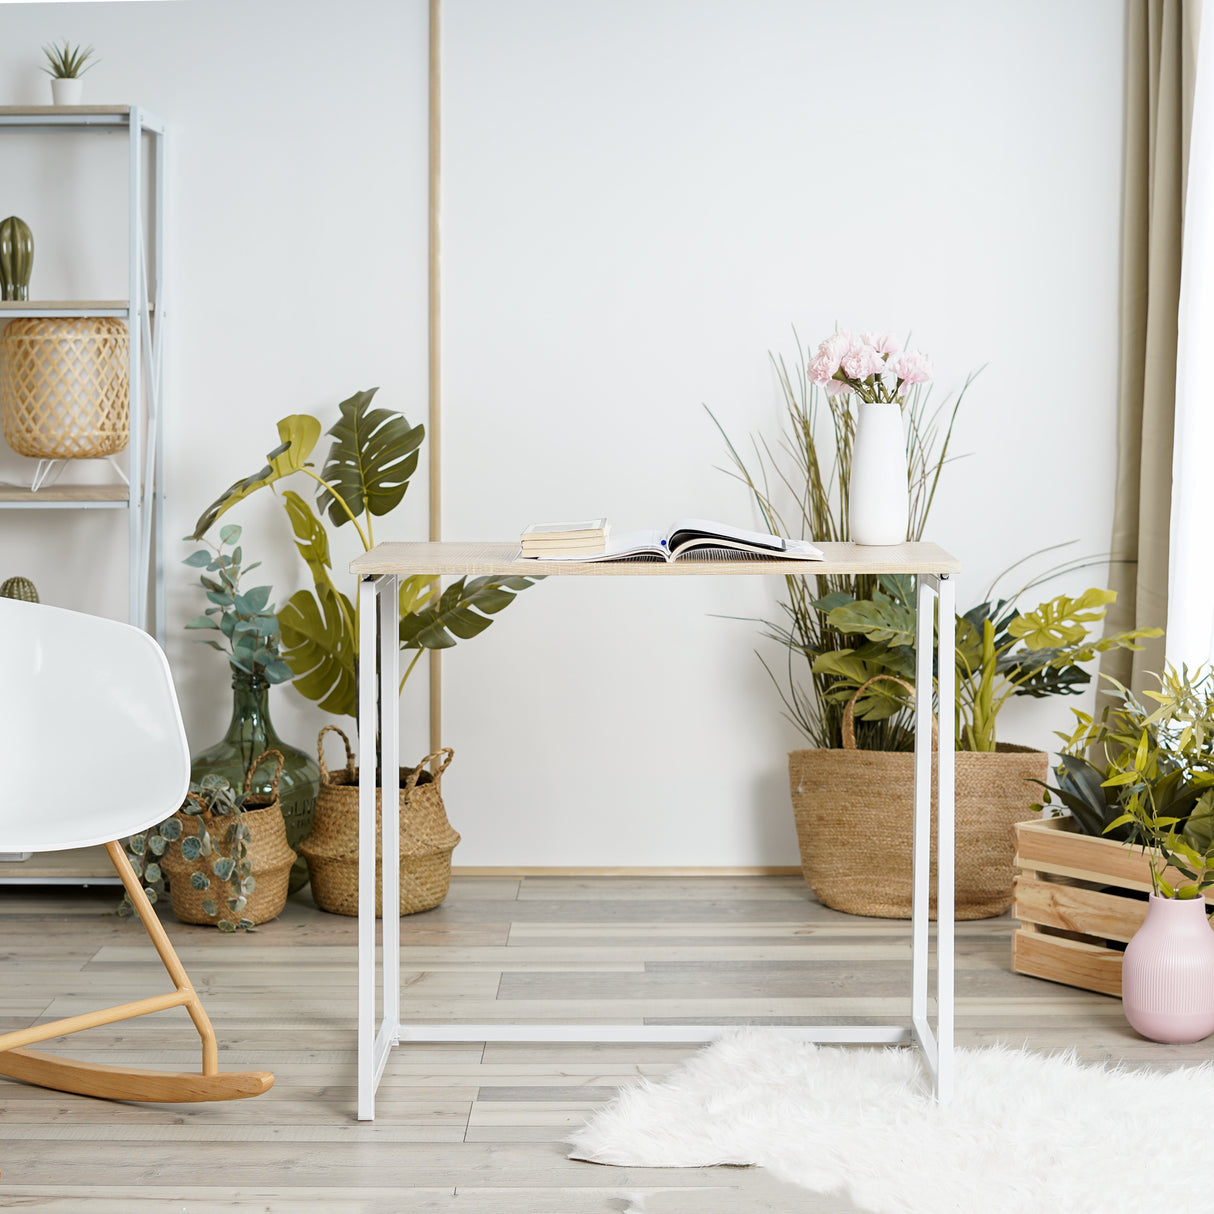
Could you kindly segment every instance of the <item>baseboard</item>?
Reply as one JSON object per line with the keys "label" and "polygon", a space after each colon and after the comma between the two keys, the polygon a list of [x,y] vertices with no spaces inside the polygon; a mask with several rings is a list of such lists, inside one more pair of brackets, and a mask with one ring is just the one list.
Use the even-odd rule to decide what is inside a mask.
{"label": "baseboard", "polygon": [[535,876],[564,877],[721,877],[764,876],[800,876],[800,867],[776,866],[733,866],[711,867],[666,866],[452,866],[452,876],[517,877]]}

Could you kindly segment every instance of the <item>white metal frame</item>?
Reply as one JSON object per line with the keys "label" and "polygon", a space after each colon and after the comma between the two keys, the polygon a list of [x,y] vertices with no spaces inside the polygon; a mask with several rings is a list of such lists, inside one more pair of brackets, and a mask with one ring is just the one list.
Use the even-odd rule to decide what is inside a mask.
{"label": "white metal frame", "polygon": [[[357,1119],[373,1120],[375,1093],[392,1049],[403,1042],[710,1042],[734,1026],[494,1024],[426,1024],[401,1021],[399,882],[382,881],[382,1017],[376,1025],[375,800],[377,759],[382,771],[382,873],[395,874],[399,867],[399,715],[398,574],[363,577],[359,590],[359,749],[360,755],[359,842]],[[938,680],[938,750],[933,764],[931,696],[918,697],[915,719],[914,814],[910,1024],[869,1026],[845,1025],[761,1026],[762,1031],[811,1043],[915,1044],[919,1048],[937,1100],[947,1102],[953,1091],[954,1013],[954,691],[951,677]],[[918,576],[916,644],[917,686],[930,688],[934,660],[942,671],[952,671],[953,629],[946,624],[935,631],[933,606],[938,603],[940,621],[954,620],[956,582],[947,574]],[[931,788],[933,766],[937,783],[936,1021],[934,1029],[929,1016]]]}
{"label": "white metal frame", "polygon": [[[71,131],[127,134],[128,167],[128,289],[126,305],[79,306],[31,301],[24,307],[4,306],[0,320],[22,317],[118,317],[128,321],[130,441],[126,499],[87,501],[38,500],[37,494],[16,501],[0,501],[1,509],[128,509],[128,621],[155,634],[163,645],[166,627],[164,573],[160,542],[163,532],[163,365],[166,169],[166,136],[164,123],[139,106],[124,107],[0,108],[0,128],[39,133]],[[40,465],[35,477],[35,489],[54,480]],[[145,156],[144,136],[152,140],[152,157]],[[145,205],[145,188],[152,191],[151,213]],[[149,587],[152,591],[151,621],[148,609]]]}

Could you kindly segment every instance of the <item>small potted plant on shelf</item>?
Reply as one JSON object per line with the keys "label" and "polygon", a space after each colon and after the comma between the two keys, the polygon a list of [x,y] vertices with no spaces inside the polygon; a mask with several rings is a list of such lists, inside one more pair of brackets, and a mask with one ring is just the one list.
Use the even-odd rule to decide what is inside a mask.
{"label": "small potted plant on shelf", "polygon": [[83,84],[82,75],[98,62],[93,60],[94,50],[92,46],[84,48],[78,45],[74,47],[66,40],[58,44],[53,43],[42,48],[48,63],[42,68],[51,78],[53,101],[56,106],[81,105]]}
{"label": "small potted plant on shelf", "polygon": [[[390,513],[402,502],[417,464],[425,427],[411,426],[402,414],[372,405],[377,389],[369,389],[340,402],[338,420],[327,432],[333,439],[319,474],[310,459],[322,436],[322,422],[308,414],[293,414],[278,422],[279,444],[268,452],[264,468],[230,486],[199,518],[192,537],[201,540],[224,513],[255,492],[268,489],[280,497],[291,526],[297,550],[310,574],[312,587],[298,590],[277,613],[287,663],[296,690],[326,711],[356,718],[359,639],[355,601],[335,583],[329,526],[354,532],[364,551],[374,547],[374,519]],[[425,650],[447,648],[478,635],[537,578],[507,576],[459,577],[443,590],[436,576],[416,576],[401,580],[399,645],[410,657],[401,680],[402,688]],[[417,911],[437,905],[447,893],[451,850],[458,838],[442,812],[410,814],[410,796],[437,798],[439,777],[450,758],[449,751],[428,757],[432,772],[420,773],[423,764],[401,770],[401,910]],[[350,836],[350,830],[335,830],[332,816],[356,814],[356,801],[344,795],[343,786],[357,779],[347,740],[346,771],[326,774],[318,795],[317,818],[327,814],[326,837]],[[282,487],[289,478],[311,482],[316,507],[295,489]],[[413,867],[431,869],[438,861],[446,880],[414,880]],[[326,904],[314,881],[313,892],[322,908],[348,913],[349,898]],[[340,858],[356,865],[357,851]]]}
{"label": "small potted plant on shelf", "polygon": [[[1128,938],[1120,970],[1122,999],[1131,1026],[1154,1040],[1176,1042],[1200,1040],[1214,1030],[1214,935],[1208,927],[1205,895],[1214,885],[1214,668],[1203,667],[1194,672],[1169,666],[1158,679],[1160,689],[1143,692],[1146,702],[1111,678],[1119,702],[1106,707],[1098,717],[1076,711],[1077,729],[1065,736],[1054,787],[1047,787],[1043,804],[1056,797],[1069,811],[1079,831],[1122,839],[1106,848],[1109,872],[1091,871],[1105,898],[1116,897],[1122,874],[1129,871],[1119,853],[1138,849],[1149,882],[1145,915],[1140,903],[1127,911],[1137,928]],[[1064,834],[1052,836],[1065,845]],[[1112,918],[1107,909],[1102,926]]]}

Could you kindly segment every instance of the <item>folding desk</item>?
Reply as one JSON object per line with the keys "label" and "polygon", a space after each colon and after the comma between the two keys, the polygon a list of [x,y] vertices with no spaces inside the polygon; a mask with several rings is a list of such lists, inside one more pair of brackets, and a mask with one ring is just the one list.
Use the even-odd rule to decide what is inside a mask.
{"label": "folding desk", "polygon": [[[848,543],[822,544],[825,561],[681,559],[673,562],[637,561],[562,563],[519,559],[518,543],[507,542],[382,543],[353,561],[350,568],[359,578],[359,747],[360,751],[358,1053],[358,1119],[373,1120],[375,1092],[392,1049],[405,1041],[708,1042],[729,1026],[422,1024],[401,1019],[399,884],[394,878],[382,882],[382,1020],[376,1028],[375,772],[382,769],[382,872],[396,875],[399,867],[399,717],[398,578],[421,574],[445,577],[496,575],[611,578],[815,574],[908,574],[917,577],[916,677],[919,688],[930,687],[937,643],[940,671],[952,671],[954,630],[947,622],[934,641],[934,596],[943,622],[953,620],[955,609],[953,575],[961,564],[933,543],[910,543],[885,547],[864,547]],[[946,676],[938,685],[938,752],[931,749],[932,696],[919,696],[915,716],[914,807],[911,999],[909,1024],[878,1026],[840,1025],[768,1026],[763,1030],[809,1042],[917,1044],[939,1100],[948,1100],[952,1087],[954,939],[954,681]],[[936,1022],[933,1029],[928,1016],[930,829],[933,752],[936,756],[937,836]]]}

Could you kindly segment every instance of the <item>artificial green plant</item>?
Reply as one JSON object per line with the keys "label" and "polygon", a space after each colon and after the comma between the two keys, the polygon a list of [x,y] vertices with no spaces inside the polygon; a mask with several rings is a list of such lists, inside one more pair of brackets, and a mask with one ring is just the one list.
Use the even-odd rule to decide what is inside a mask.
{"label": "artificial green plant", "polygon": [[[1138,649],[1138,639],[1161,635],[1158,628],[1140,628],[1094,639],[1090,634],[1117,596],[1113,590],[1089,589],[1074,598],[1061,593],[1022,613],[1017,605],[1019,596],[1049,575],[1043,575],[1007,599],[988,599],[955,618],[955,735],[958,750],[995,751],[998,714],[1012,698],[1079,694],[1092,678],[1082,665],[1112,648]],[[833,676],[826,697],[844,705],[868,680],[881,673],[915,683],[915,629],[914,578],[882,575],[871,595],[863,599],[842,591],[819,598],[813,605],[835,629],[856,639],[855,644],[813,656],[814,673]],[[905,690],[887,679],[868,686],[856,699],[856,718],[876,721],[909,709]]]}
{"label": "artificial green plant", "polygon": [[[751,435],[752,456],[744,457],[709,410],[727,445],[732,467],[725,470],[748,487],[767,529],[776,534],[823,543],[850,540],[849,489],[856,422],[847,395],[823,393],[811,380],[805,348],[797,337],[799,359],[791,368],[783,357],[769,354],[783,397],[782,431],[774,442],[757,435]],[[780,618],[761,622],[766,635],[784,645],[788,667],[780,679],[764,660],[789,717],[815,749],[838,748],[842,742],[843,701],[835,694],[841,675],[816,662],[820,656],[853,649],[862,641],[815,605],[838,594],[856,601],[872,600],[880,591],[877,578],[870,576],[788,574],[785,578],[785,598],[779,602]],[[971,374],[954,400],[931,406],[929,389],[916,385],[908,390],[903,408],[906,436],[910,540],[921,540],[948,455],[953,425],[965,394],[974,378]],[[856,744],[863,749],[909,749],[913,740],[913,716],[899,704],[885,715],[862,714],[856,723]]]}
{"label": "artificial green plant", "polygon": [[1119,699],[1096,716],[1075,709],[1076,727],[1070,734],[1060,733],[1063,744],[1054,773],[1056,785],[1046,787],[1042,804],[1061,803],[1084,833],[1110,835],[1141,846],[1149,856],[1154,894],[1170,898],[1197,898],[1214,885],[1214,667],[1204,666],[1194,672],[1169,666],[1157,677],[1160,689],[1142,692],[1149,706],[1115,679],[1105,676]]}
{"label": "artificial green plant", "polygon": [[[284,648],[283,657],[292,672],[295,689],[329,713],[357,717],[358,604],[334,583],[328,525],[354,529],[364,550],[374,547],[374,519],[386,515],[401,503],[417,465],[425,427],[412,425],[398,412],[372,407],[375,388],[354,394],[339,405],[340,418],[327,432],[333,440],[320,473],[310,459],[322,436],[322,422],[309,414],[293,414],[278,421],[279,444],[269,451],[265,467],[230,486],[199,518],[191,538],[201,540],[220,516],[251,494],[267,488],[280,497],[291,526],[298,552],[310,571],[313,587],[295,592],[277,614]],[[442,590],[436,576],[418,575],[401,579],[399,647],[414,652],[399,682],[402,688],[424,650],[448,648],[487,629],[493,618],[538,579],[506,576],[461,577]],[[283,483],[293,477],[312,482],[316,504]]]}
{"label": "artificial green plant", "polygon": [[72,79],[81,76],[94,65],[96,61],[90,62],[94,54],[94,47],[83,48],[79,45],[74,47],[64,39],[59,45],[53,43],[42,48],[47,61],[43,69],[51,77],[61,79]]}
{"label": "artificial green plant", "polygon": [[220,632],[224,642],[209,637],[202,642],[226,655],[232,668],[271,684],[283,683],[293,678],[293,672],[280,655],[280,628],[278,618],[270,599],[271,587],[264,585],[241,590],[241,577],[259,566],[259,561],[242,567],[243,551],[239,544],[243,528],[229,523],[221,529],[219,542],[198,550],[182,561],[188,566],[202,569],[200,583],[211,606],[184,626],[188,629]]}
{"label": "artificial green plant", "polygon": [[[264,796],[235,789],[225,777],[212,773],[191,785],[179,812],[157,825],[126,840],[126,847],[133,870],[143,883],[148,900],[154,903],[167,891],[161,860],[173,845],[179,846],[183,860],[193,863],[203,862],[189,874],[192,887],[200,892],[212,890],[212,876],[217,883],[212,896],[201,901],[202,912],[213,919],[220,932],[255,931],[254,923],[241,913],[256,885],[247,849],[250,833],[242,818],[246,805],[255,798],[259,801],[252,808],[263,808]],[[134,913],[128,898],[124,898],[118,912],[125,917]],[[185,821],[197,821],[195,833],[185,833]]]}

